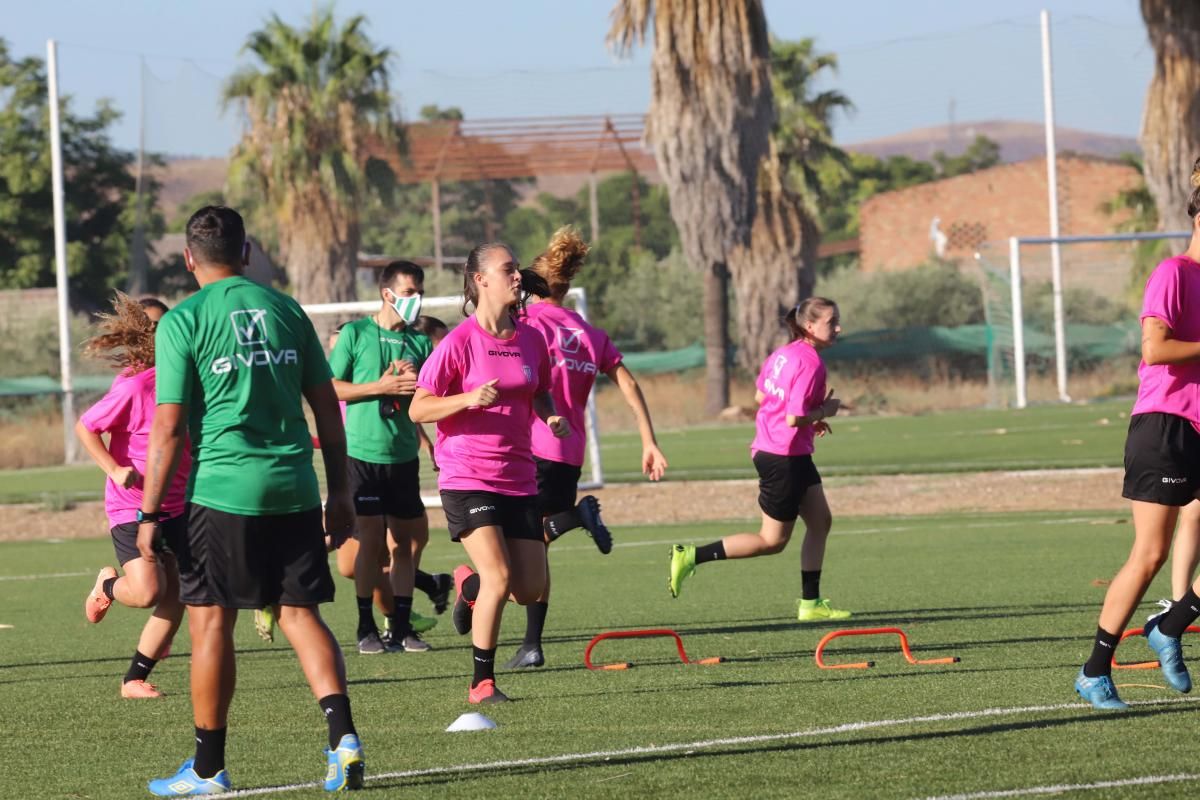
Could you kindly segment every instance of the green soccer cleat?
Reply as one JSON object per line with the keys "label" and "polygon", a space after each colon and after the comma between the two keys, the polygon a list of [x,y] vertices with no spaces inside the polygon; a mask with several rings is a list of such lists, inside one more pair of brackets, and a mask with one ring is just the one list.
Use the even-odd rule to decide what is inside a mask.
{"label": "green soccer cleat", "polygon": [[427,617],[413,610],[410,614],[410,625],[412,630],[418,634],[427,632],[438,625],[438,620],[434,617]]}
{"label": "green soccer cleat", "polygon": [[679,596],[684,579],[693,575],[696,567],[696,547],[689,545],[681,545],[677,544],[672,547],[669,582],[669,590],[673,598]]}
{"label": "green soccer cleat", "polygon": [[253,616],[255,629],[262,640],[269,642],[273,642],[274,638],[274,630],[276,623],[274,610],[272,606],[268,606],[261,609],[254,610]]}
{"label": "green soccer cleat", "polygon": [[803,622],[815,622],[844,620],[853,617],[850,611],[834,609],[828,600],[823,598],[818,598],[814,600],[799,600],[798,621]]}

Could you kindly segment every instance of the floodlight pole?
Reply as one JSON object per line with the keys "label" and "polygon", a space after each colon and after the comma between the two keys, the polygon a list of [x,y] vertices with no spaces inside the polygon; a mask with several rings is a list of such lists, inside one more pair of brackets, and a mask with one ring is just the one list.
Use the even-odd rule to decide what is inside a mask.
{"label": "floodlight pole", "polygon": [[1027,392],[1025,350],[1023,326],[1023,311],[1020,257],[1020,240],[1016,237],[1010,237],[1009,242],[1010,276],[1011,302],[1012,306],[1013,352],[1015,387],[1016,391],[1015,406],[1019,409],[1027,407]]}
{"label": "floodlight pole", "polygon": [[69,308],[62,156],[56,41],[50,38],[47,43],[47,70],[52,178],[53,219],[60,359],[61,401],[64,441],[64,463],[70,463],[75,460],[77,449],[74,433],[75,420],[74,396],[71,366],[70,313]]}
{"label": "floodlight pole", "polygon": [[[1060,235],[1057,184],[1057,170],[1053,86],[1053,74],[1049,10],[1041,10],[1041,30],[1047,173],[1050,238],[1057,239]],[[1051,262],[1057,387],[1060,401],[1071,402],[1067,390],[1067,369],[1061,257],[1061,249],[1058,241],[1051,244]]]}

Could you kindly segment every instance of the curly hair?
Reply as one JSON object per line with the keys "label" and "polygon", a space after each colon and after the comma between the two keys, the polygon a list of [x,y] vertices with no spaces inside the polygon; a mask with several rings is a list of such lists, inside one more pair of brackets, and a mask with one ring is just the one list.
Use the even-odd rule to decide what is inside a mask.
{"label": "curly hair", "polygon": [[554,233],[545,251],[535,258],[530,268],[534,272],[547,283],[552,299],[560,300],[570,288],[571,283],[575,276],[582,268],[590,248],[575,228],[569,225],[560,228]]}
{"label": "curly hair", "polygon": [[130,370],[140,372],[155,366],[154,336],[157,325],[149,318],[142,303],[118,291],[112,301],[113,313],[98,314],[98,333],[84,343],[84,353],[89,356],[109,361],[119,371]]}
{"label": "curly hair", "polygon": [[1187,209],[1189,217],[1195,218],[1200,211],[1200,159],[1197,159],[1193,166],[1193,170],[1190,177],[1190,184],[1192,188],[1190,195]]}

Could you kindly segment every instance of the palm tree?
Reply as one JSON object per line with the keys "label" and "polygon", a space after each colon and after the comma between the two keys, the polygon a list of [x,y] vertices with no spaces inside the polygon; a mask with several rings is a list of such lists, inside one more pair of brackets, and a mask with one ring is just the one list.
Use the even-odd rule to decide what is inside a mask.
{"label": "palm tree", "polygon": [[769,73],[769,42],[761,0],[616,0],[608,40],[623,52],[644,41],[649,24],[653,21],[652,96],[645,132],[668,190],[672,212],[687,259],[703,272],[705,284],[706,409],[714,414],[729,403],[728,363],[729,275],[733,250],[749,248],[758,197],[758,177],[763,159],[768,153],[774,116]]}
{"label": "palm tree", "polygon": [[1155,71],[1147,93],[1140,140],[1144,156],[1146,182],[1156,201],[1161,223],[1167,230],[1191,230],[1191,221],[1186,214],[1187,199],[1191,192],[1190,178],[1194,161],[1200,154],[1200,5],[1193,0],[1141,0],[1141,10],[1155,54]]}
{"label": "palm tree", "polygon": [[330,8],[315,14],[307,29],[292,28],[274,14],[260,31],[252,33],[244,47],[260,62],[231,76],[224,90],[225,104],[238,103],[247,119],[246,129],[234,152],[230,170],[230,196],[250,200],[265,213],[254,225],[267,227],[277,240],[294,296],[303,303],[357,300],[355,278],[360,240],[359,217],[368,192],[386,190],[394,176],[383,160],[369,156],[369,146],[400,146],[388,85],[388,48],[376,49],[362,31],[366,18],[357,15],[338,28]]}
{"label": "palm tree", "polygon": [[772,132],[770,150],[762,165],[758,182],[759,194],[750,247],[736,249],[730,259],[737,301],[737,327],[739,334],[739,361],[744,369],[753,370],[787,337],[780,321],[789,308],[813,293],[822,196],[822,175],[836,173],[849,178],[849,156],[833,144],[831,121],[834,111],[852,108],[849,99],[835,89],[814,93],[813,84],[820,72],[836,69],[836,55],[816,53],[812,38],[795,42],[773,42],[771,50],[771,80],[777,116]]}

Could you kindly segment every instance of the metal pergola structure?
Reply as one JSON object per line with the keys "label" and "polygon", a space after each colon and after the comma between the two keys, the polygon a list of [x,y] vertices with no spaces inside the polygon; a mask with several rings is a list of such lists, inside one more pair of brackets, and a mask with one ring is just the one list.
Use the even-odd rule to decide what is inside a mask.
{"label": "metal pergola structure", "polygon": [[[618,114],[574,116],[431,121],[411,124],[406,127],[407,145],[405,154],[379,153],[388,161],[400,183],[411,184],[428,182],[431,186],[435,265],[441,267],[445,261],[442,251],[440,189],[443,182],[501,180],[556,175],[588,175],[591,240],[600,238],[596,175],[600,172],[630,171],[636,175],[656,173],[655,157],[643,144],[644,114]],[[635,179],[630,200],[635,223],[635,241],[640,239],[638,186]]]}

